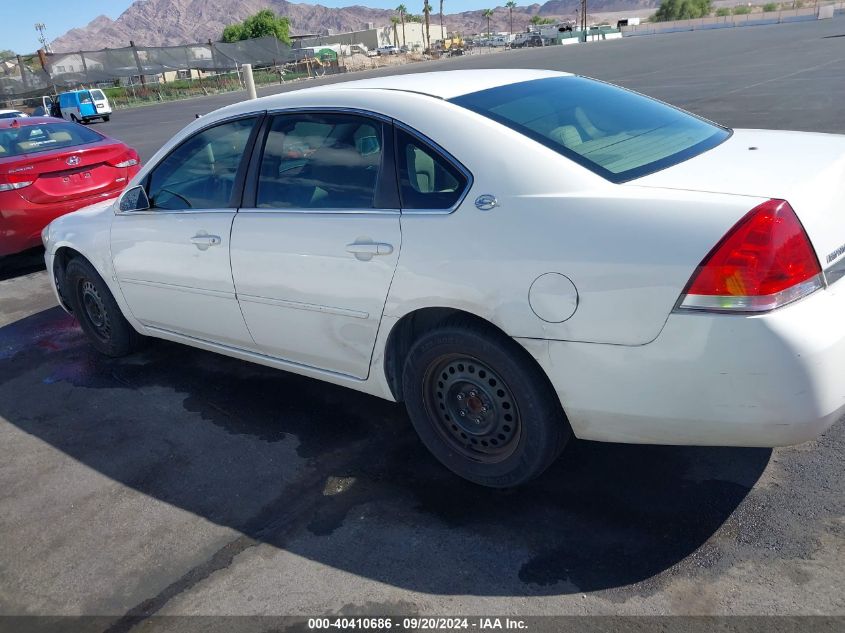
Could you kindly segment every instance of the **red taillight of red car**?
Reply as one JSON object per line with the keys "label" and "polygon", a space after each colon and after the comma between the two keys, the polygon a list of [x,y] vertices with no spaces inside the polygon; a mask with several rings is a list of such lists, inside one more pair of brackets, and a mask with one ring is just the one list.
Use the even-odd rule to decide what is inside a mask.
{"label": "red taillight of red car", "polygon": [[24,188],[32,184],[37,176],[25,172],[20,174],[0,174],[0,192],[10,191]]}
{"label": "red taillight of red car", "polygon": [[140,160],[139,156],[135,150],[128,147],[126,152],[123,156],[116,160],[110,161],[109,164],[115,167],[121,168],[132,167],[140,164]]}
{"label": "red taillight of red car", "polygon": [[773,199],[758,205],[739,221],[705,258],[695,272],[678,304],[679,309],[701,310],[727,312],[759,312],[771,310],[796,300],[822,287],[824,283],[819,262],[805,231],[791,206],[784,200]]}

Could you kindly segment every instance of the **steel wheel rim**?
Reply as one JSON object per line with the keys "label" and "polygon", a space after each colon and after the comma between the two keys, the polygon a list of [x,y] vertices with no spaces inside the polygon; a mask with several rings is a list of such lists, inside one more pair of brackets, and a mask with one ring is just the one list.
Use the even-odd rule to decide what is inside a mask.
{"label": "steel wheel rim", "polygon": [[499,374],[485,363],[473,357],[465,355],[449,355],[433,362],[427,370],[424,382],[424,399],[429,416],[438,433],[451,449],[463,456],[482,463],[493,463],[502,461],[513,455],[521,436],[521,420],[513,394]]}
{"label": "steel wheel rim", "polygon": [[111,330],[109,317],[101,297],[95,286],[91,281],[86,279],[81,282],[80,291],[81,303],[87,320],[94,330],[98,337],[104,340],[108,340]]}

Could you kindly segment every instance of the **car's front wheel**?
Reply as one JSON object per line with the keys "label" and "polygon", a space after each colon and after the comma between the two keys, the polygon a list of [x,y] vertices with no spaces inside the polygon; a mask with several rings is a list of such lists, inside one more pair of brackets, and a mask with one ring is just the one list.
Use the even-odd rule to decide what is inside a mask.
{"label": "car's front wheel", "polygon": [[68,300],[79,323],[91,343],[99,352],[112,357],[124,356],[138,347],[141,337],[128,322],[121,312],[113,296],[105,283],[91,264],[83,259],[77,258],[70,261],[66,269],[63,287],[67,289]]}
{"label": "car's front wheel", "polygon": [[409,350],[403,373],[403,394],[411,421],[424,443],[437,459],[458,475],[481,485],[498,488],[516,486],[541,474],[558,456],[571,435],[571,430],[556,394],[541,369],[525,350],[512,340],[490,328],[468,321],[446,325],[422,335]]}

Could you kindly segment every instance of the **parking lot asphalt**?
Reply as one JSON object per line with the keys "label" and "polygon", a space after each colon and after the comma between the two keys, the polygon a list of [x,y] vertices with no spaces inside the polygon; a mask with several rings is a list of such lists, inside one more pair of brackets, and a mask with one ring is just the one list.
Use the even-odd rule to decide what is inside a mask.
{"label": "parking lot asphalt", "polygon": [[[781,449],[632,446],[576,441],[541,479],[515,491],[492,491],[473,486],[444,471],[419,443],[401,406],[333,386],[173,344],[151,341],[140,353],[118,360],[105,359],[88,346],[74,321],[56,307],[36,251],[5,263],[0,289],[0,614],[103,614],[109,631],[141,630],[146,616],[185,614],[573,614],[845,614],[845,424],[842,420],[815,442]],[[643,37],[586,46],[524,50],[402,67],[403,71],[494,66],[557,68],[615,81],[733,126],[845,132],[845,37],[845,19],[803,24]],[[145,158],[194,115],[237,99],[235,94],[123,111],[98,128],[139,147]]]}
{"label": "parking lot asphalt", "polygon": [[[609,81],[663,100],[731,127],[783,129],[845,133],[845,16],[823,21],[634,37],[586,45],[535,48],[474,55],[295,82],[259,89],[260,97],[321,84],[390,74],[473,68],[538,68],[571,72]],[[116,112],[110,123],[95,124],[94,128],[121,139],[138,148],[143,158],[148,159],[159,146],[198,115],[243,99],[243,91]]]}

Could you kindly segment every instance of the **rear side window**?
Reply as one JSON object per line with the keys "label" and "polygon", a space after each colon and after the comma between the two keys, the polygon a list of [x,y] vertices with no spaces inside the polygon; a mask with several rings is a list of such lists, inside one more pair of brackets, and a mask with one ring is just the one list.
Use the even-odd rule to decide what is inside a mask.
{"label": "rear side window", "polygon": [[468,179],[466,175],[436,150],[420,139],[398,128],[396,134],[397,143],[396,148],[399,171],[401,204],[403,209],[415,210],[447,210],[453,207],[461,198],[468,184]]}
{"label": "rear side window", "polygon": [[53,150],[102,141],[104,137],[90,129],[71,123],[57,121],[56,123],[45,123],[33,125],[25,125],[0,130],[0,157],[18,156]]}
{"label": "rear side window", "polygon": [[265,140],[256,197],[256,206],[260,208],[299,209],[374,209],[383,148],[382,123],[359,115],[328,114],[293,114],[276,116]]}
{"label": "rear side window", "polygon": [[88,104],[92,103],[92,99],[90,91],[79,92],[79,102],[82,104]]}
{"label": "rear side window", "polygon": [[639,94],[601,82],[580,77],[570,76],[542,79],[512,84],[461,96],[451,102],[488,117],[541,143],[613,182],[622,182],[649,174],[686,160],[718,145],[730,136],[729,131],[690,114]]}

